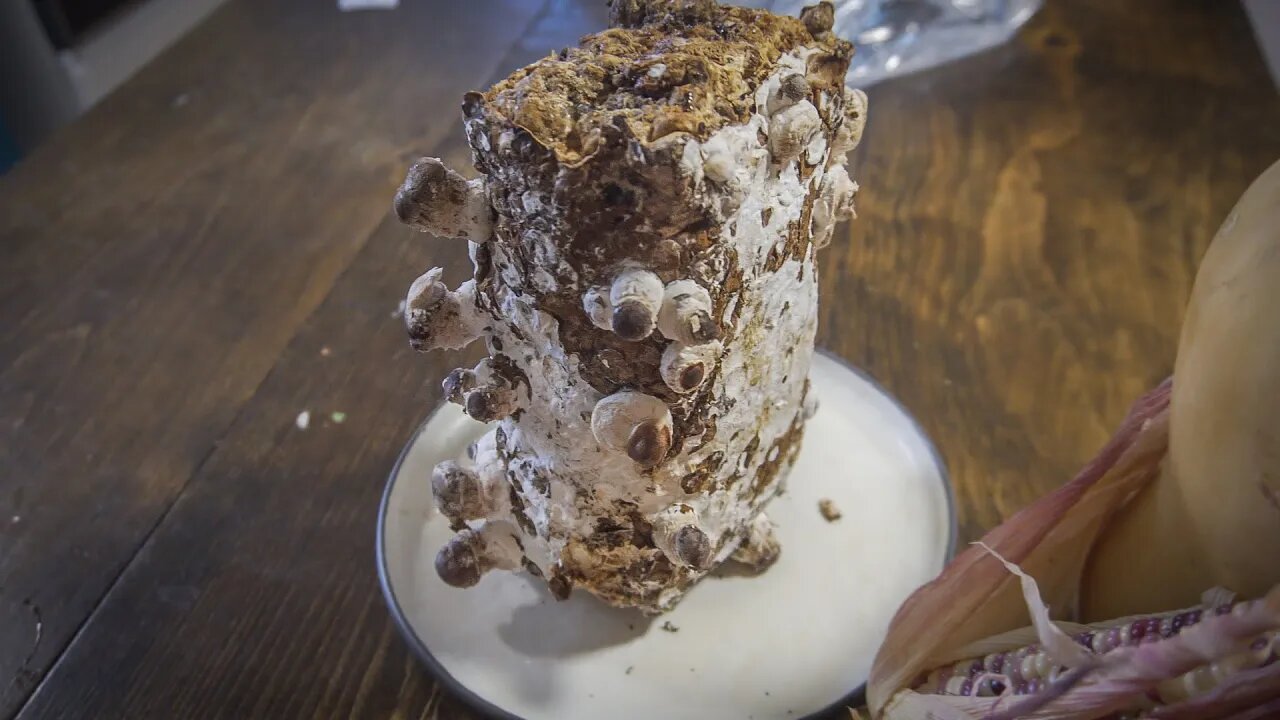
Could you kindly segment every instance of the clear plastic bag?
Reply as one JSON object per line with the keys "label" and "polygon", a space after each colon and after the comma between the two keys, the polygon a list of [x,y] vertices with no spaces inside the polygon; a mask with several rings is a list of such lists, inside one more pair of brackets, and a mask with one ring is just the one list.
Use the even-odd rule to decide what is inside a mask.
{"label": "clear plastic bag", "polygon": [[[864,88],[884,79],[916,72],[972,54],[1006,42],[1041,6],[1043,0],[835,0],[835,34],[855,43],[857,50],[847,78],[848,85]],[[735,4],[768,9],[781,14],[798,15],[803,6],[814,4],[817,0],[729,0]]]}

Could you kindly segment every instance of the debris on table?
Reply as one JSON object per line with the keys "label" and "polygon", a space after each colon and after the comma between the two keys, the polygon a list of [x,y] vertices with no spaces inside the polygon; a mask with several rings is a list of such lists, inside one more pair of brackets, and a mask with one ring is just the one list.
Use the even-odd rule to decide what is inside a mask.
{"label": "debris on table", "polygon": [[345,412],[337,411],[331,412],[330,419],[336,424],[340,424],[344,422],[347,416]]}
{"label": "debris on table", "polygon": [[842,513],[832,500],[828,498],[819,499],[818,507],[821,514],[826,521],[830,522],[834,522],[842,518]]}
{"label": "debris on table", "polygon": [[308,429],[310,421],[310,413],[308,410],[304,410],[297,415],[295,422],[296,427],[300,430],[304,430]]}
{"label": "debris on table", "polygon": [[675,633],[679,631],[679,627],[675,625],[668,620],[661,625],[661,629],[667,632]]}

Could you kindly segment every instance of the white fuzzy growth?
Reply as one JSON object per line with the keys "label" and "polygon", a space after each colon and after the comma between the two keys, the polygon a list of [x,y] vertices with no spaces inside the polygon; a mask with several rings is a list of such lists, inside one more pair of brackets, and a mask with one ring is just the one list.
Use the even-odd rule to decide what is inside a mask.
{"label": "white fuzzy growth", "polygon": [[708,315],[712,309],[710,296],[706,289],[691,280],[681,280],[670,283],[666,286],[657,321],[657,327],[667,338],[687,344],[697,343],[699,339],[692,334],[699,330],[695,325],[701,317]]}
{"label": "white fuzzy growth", "polygon": [[815,239],[816,246],[820,249],[826,247],[832,239],[837,222],[852,218],[854,214],[854,199],[858,187],[849,177],[846,169],[841,165],[837,165],[826,174],[818,197],[815,201],[811,218],[811,231]]}
{"label": "white fuzzy growth", "polygon": [[514,570],[520,568],[522,555],[519,538],[521,534],[519,528],[507,521],[484,520],[470,525],[481,545],[477,549],[481,557],[482,565],[487,569]]}
{"label": "white fuzzy growth", "polygon": [[770,119],[769,149],[776,163],[787,163],[795,159],[810,142],[821,126],[821,119],[816,107],[809,101],[803,100],[782,110]]}
{"label": "white fuzzy growth", "polygon": [[726,183],[733,177],[735,169],[735,159],[733,151],[723,135],[718,134],[699,146],[702,155],[703,169],[706,177],[717,183]]}
{"label": "white fuzzy growth", "polygon": [[632,391],[623,391],[609,396],[599,401],[593,410],[591,424],[593,435],[600,444],[620,452],[626,452],[629,438],[637,425],[649,421],[670,427],[672,422],[670,412],[666,405],[659,399],[646,394]]}
{"label": "white fuzzy growth", "polygon": [[[828,145],[811,102],[798,102],[771,120],[766,111],[769,97],[784,75],[805,71],[808,51],[783,56],[770,79],[756,90],[756,113],[746,123],[723,128],[701,143],[685,140],[677,159],[684,174],[695,179],[696,193],[714,201],[719,241],[738,266],[710,265],[687,269],[713,286],[740,270],[743,286],[725,299],[725,310],[716,319],[732,344],[669,342],[662,357],[662,375],[668,385],[679,378],[671,374],[693,362],[706,362],[707,378],[699,392],[709,403],[733,397],[724,414],[714,418],[716,439],[685,438],[681,451],[648,471],[626,455],[634,426],[651,419],[671,426],[670,409],[658,398],[626,390],[605,398],[581,376],[578,356],[566,354],[555,319],[538,309],[513,258],[498,243],[493,246],[492,313],[503,321],[492,325],[491,347],[499,345],[528,380],[530,401],[518,416],[499,420],[502,444],[492,432],[476,446],[475,471],[482,481],[505,484],[512,479],[536,537],[517,531],[525,553],[547,576],[560,561],[591,562],[578,543],[575,558],[565,558],[566,546],[595,532],[596,521],[622,502],[653,519],[691,512],[722,560],[737,549],[737,539],[747,535],[758,549],[772,542],[769,524],[760,511],[783,479],[753,497],[749,482],[728,482],[736,477],[754,477],[764,463],[779,460],[775,446],[806,412],[802,402],[816,326],[817,287],[812,255],[786,259],[776,271],[765,270],[769,257],[804,211],[806,197],[819,191],[827,174]],[[621,302],[638,302],[652,312],[664,336],[679,336],[679,307],[663,304],[670,291],[649,269],[634,267],[623,270],[609,288],[581,288],[583,310],[596,328],[611,329],[613,311]],[[547,276],[530,281],[545,286],[575,287],[572,272],[559,256],[554,237],[517,224],[521,242]],[[718,452],[727,459],[707,485],[719,489],[686,495],[680,481]],[[518,210],[556,215],[551,199],[525,192]],[[788,161],[770,157],[774,136],[800,138]],[[711,309],[708,290],[685,277],[671,285],[690,290],[696,304]],[[801,151],[820,160],[803,179],[795,161]],[[678,523],[670,531],[656,530],[661,549],[668,554]],[[650,588],[662,591],[658,606],[674,602],[681,592],[669,587]],[[495,520],[510,518],[511,507],[503,503],[489,517]],[[507,493],[495,493],[495,503],[507,502]],[[749,455],[744,451],[754,442],[759,450]]]}
{"label": "white fuzzy growth", "polygon": [[583,309],[587,316],[596,327],[605,330],[612,330],[612,307],[607,289],[592,287],[583,294]]}
{"label": "white fuzzy growth", "polygon": [[701,145],[696,140],[690,139],[684,144],[680,162],[682,171],[695,185],[701,184],[705,176],[704,162],[701,152]]}
{"label": "white fuzzy growth", "polygon": [[663,284],[658,276],[651,271],[635,268],[631,268],[621,272],[614,280],[610,289],[609,299],[611,304],[615,308],[625,302],[638,302],[650,310],[656,315],[662,301],[664,290]]}

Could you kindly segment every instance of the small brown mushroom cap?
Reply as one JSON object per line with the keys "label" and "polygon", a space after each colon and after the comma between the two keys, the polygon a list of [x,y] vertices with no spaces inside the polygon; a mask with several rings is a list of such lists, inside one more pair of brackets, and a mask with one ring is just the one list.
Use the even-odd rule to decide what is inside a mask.
{"label": "small brown mushroom cap", "polygon": [[771,116],[786,108],[806,99],[810,96],[811,89],[808,81],[803,74],[796,72],[783,77],[769,95],[766,105],[766,112]]}
{"label": "small brown mushroom cap", "polygon": [[465,520],[483,518],[489,509],[489,504],[477,475],[454,461],[445,461],[438,464],[433,470],[431,482],[432,493],[438,508],[453,525],[458,525]]}
{"label": "small brown mushroom cap", "polygon": [[687,391],[695,388],[699,386],[705,378],[706,374],[706,369],[704,364],[700,362],[696,362],[686,367],[680,372],[679,379],[679,383],[681,388]]}
{"label": "small brown mushroom cap", "polygon": [[710,540],[704,531],[695,525],[685,525],[676,532],[673,541],[673,547],[678,559],[685,564],[699,571],[709,569],[713,558],[712,547]]}
{"label": "small brown mushroom cap", "polygon": [[630,458],[644,467],[649,468],[660,464],[670,450],[672,439],[672,428],[670,423],[666,423],[659,419],[655,419],[642,422],[634,427],[628,439],[627,446],[627,453]]}
{"label": "small brown mushroom cap", "polygon": [[[519,397],[512,377],[492,358],[484,358],[471,371],[459,370],[458,386],[462,395],[461,403],[467,415],[480,422],[489,422],[509,416],[519,408]],[[447,389],[452,389],[453,385],[446,377]],[[470,387],[462,388],[467,383]]]}
{"label": "small brown mushroom cap", "polygon": [[815,5],[804,7],[801,12],[800,19],[812,36],[816,38],[832,30],[835,16],[834,5],[829,0],[824,0]]}
{"label": "small brown mushroom cap", "polygon": [[459,588],[467,588],[476,585],[487,568],[483,566],[480,551],[481,539],[470,529],[464,529],[439,550],[434,563],[438,576],[448,585]]}
{"label": "small brown mushroom cap", "polygon": [[675,342],[670,343],[664,351],[660,363],[660,373],[665,383],[674,391],[682,394],[692,392],[702,385],[719,359],[722,352],[722,346],[719,340],[691,345]]}
{"label": "small brown mushroom cap", "polygon": [[613,309],[612,313],[611,328],[619,337],[629,341],[639,341],[651,334],[655,324],[655,318],[653,312],[640,301],[625,301]]}
{"label": "small brown mushroom cap", "polygon": [[662,400],[644,393],[628,390],[624,390],[601,399],[594,408],[591,419],[592,432],[598,443],[613,451],[623,453],[645,468],[654,467],[665,458],[670,449],[673,431],[673,423],[670,410]]}
{"label": "small brown mushroom cap", "polygon": [[699,515],[693,507],[684,503],[676,503],[649,517],[653,542],[673,563],[699,571],[709,570],[713,564],[714,558],[713,543],[704,529],[700,526]]}
{"label": "small brown mushroom cap", "polygon": [[450,402],[461,405],[465,402],[465,394],[476,387],[476,375],[472,370],[464,368],[458,368],[451,371],[441,383],[443,395]]}
{"label": "small brown mushroom cap", "polygon": [[467,415],[473,419],[482,422],[490,422],[509,416],[517,409],[516,394],[511,387],[500,385],[488,385],[483,387],[479,387],[465,394],[464,408]]}
{"label": "small brown mushroom cap", "polygon": [[646,338],[653,331],[663,299],[664,287],[659,277],[651,271],[638,268],[629,268],[622,271],[615,277],[609,292],[609,302],[612,308],[611,326],[614,332],[625,340],[636,341]]}

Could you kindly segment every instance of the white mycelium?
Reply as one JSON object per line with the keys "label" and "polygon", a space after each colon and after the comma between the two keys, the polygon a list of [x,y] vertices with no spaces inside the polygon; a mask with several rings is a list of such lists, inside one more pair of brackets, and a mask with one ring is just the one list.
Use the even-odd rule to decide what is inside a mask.
{"label": "white mycelium", "polygon": [[[577,136],[553,108],[539,118],[545,138],[507,117],[506,93],[526,93],[524,104],[558,99],[535,94],[536,73],[518,74],[488,96],[470,95],[466,105],[468,136],[484,179],[467,182],[429,160],[419,162],[398,195],[397,210],[417,228],[470,237],[476,277],[449,292],[434,269],[414,284],[405,313],[416,347],[456,347],[483,336],[491,357],[472,370],[455,370],[444,382],[445,396],[494,427],[466,459],[436,471],[437,500],[460,534],[439,555],[436,568],[448,583],[469,587],[487,570],[523,567],[545,578],[558,595],[580,586],[610,603],[655,612],[670,608],[695,581],[730,556],[763,569],[779,551],[763,508],[778,491],[799,448],[817,317],[816,249],[830,240],[836,221],[851,214],[855,186],[843,171],[844,151],[856,144],[865,113],[865,98],[840,86],[849,47],[831,37],[811,15],[778,31],[811,37],[779,54],[770,72],[750,85],[747,117],[703,132],[685,127],[689,112],[665,108],[644,126],[616,119]],[[671,32],[706,20],[668,2],[624,2],[634,33]],[[637,59],[636,87],[653,94],[690,71],[675,61],[648,64]],[[705,5],[725,23],[756,12]],[[490,204],[477,210],[474,188],[482,186]],[[440,207],[442,196],[458,199],[457,207]]]}

